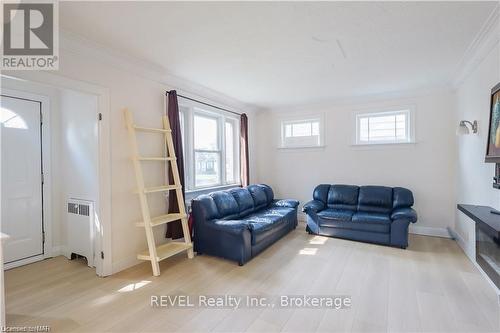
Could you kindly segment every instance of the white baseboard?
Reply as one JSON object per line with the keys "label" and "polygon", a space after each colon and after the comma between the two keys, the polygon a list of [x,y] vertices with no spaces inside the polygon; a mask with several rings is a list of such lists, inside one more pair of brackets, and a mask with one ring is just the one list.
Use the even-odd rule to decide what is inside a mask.
{"label": "white baseboard", "polygon": [[37,255],[35,256],[19,260],[14,262],[6,263],[3,265],[3,269],[6,270],[7,270],[18,267],[33,263],[44,259],[44,255]]}
{"label": "white baseboard", "polygon": [[424,226],[410,225],[409,228],[409,233],[420,235],[430,236],[434,237],[451,238],[453,238],[452,237],[449,232],[446,228],[428,227]]}

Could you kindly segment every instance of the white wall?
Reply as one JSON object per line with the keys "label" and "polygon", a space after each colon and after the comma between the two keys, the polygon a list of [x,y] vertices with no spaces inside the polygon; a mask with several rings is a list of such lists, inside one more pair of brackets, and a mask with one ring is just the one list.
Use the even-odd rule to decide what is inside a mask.
{"label": "white wall", "polygon": [[[455,152],[453,148],[455,124],[452,108],[452,93],[445,89],[413,97],[383,99],[379,98],[364,102],[305,108],[284,114],[280,111],[259,113],[258,118],[259,131],[257,164],[259,180],[272,186],[278,197],[296,198],[303,204],[312,199],[312,192],[315,186],[322,183],[399,186],[407,187],[413,191],[415,198],[415,208],[419,215],[419,220],[415,226],[415,231],[443,235],[447,235],[445,228],[452,225],[454,213],[454,170]],[[353,113],[362,110],[379,110],[389,107],[415,105],[415,119],[416,143],[412,144],[371,147],[352,146],[355,129]],[[280,119],[285,116],[323,113],[325,117],[325,148],[315,149],[277,149],[280,136]]]}
{"label": "white wall", "polygon": [[[135,226],[135,222],[140,221],[141,214],[138,198],[134,193],[136,186],[130,155],[129,144],[122,111],[125,106],[133,112],[136,122],[145,126],[156,127],[161,125],[161,117],[164,113],[164,96],[166,90],[176,89],[181,93],[233,110],[247,113],[249,117],[249,147],[251,179],[256,180],[254,162],[255,150],[253,140],[256,136],[254,129],[254,119],[251,108],[229,98],[199,86],[165,74],[164,69],[129,58],[83,40],[61,36],[60,70],[53,74],[107,88],[109,92],[109,103],[111,122],[111,167],[112,205],[111,209],[112,221],[112,257],[113,273],[137,263],[136,254],[146,248],[145,231]],[[139,145],[144,148],[144,155],[156,155],[162,151],[161,141],[145,135],[139,137]],[[163,169],[158,165],[151,165],[146,171],[146,184],[163,184]],[[157,214],[166,212],[166,202],[161,195],[153,195],[150,204],[152,212]],[[39,76],[29,71],[5,72],[4,74],[30,79],[39,80]],[[164,228],[158,228],[156,236],[159,241],[164,242]]]}
{"label": "white wall", "polygon": [[63,169],[63,178],[67,196],[84,199],[96,200],[98,191],[97,173],[98,151],[98,143],[97,112],[98,108],[96,96],[81,93],[69,90],[62,90],[60,94],[60,127],[62,131],[61,150],[61,162]]}
{"label": "white wall", "polygon": [[[500,47],[497,36],[496,43],[485,52],[477,55],[474,60],[477,60],[474,68],[457,87],[454,97],[456,115],[456,123],[460,120],[478,121],[478,134],[457,137],[457,182],[456,203],[484,205],[500,209],[500,190],[492,188],[492,179],[495,174],[493,163],[484,163],[489,121],[491,88],[500,82]],[[455,223],[455,231],[458,235],[458,241],[469,256],[474,257],[474,242],[475,226],[473,222],[462,214],[457,212]],[[496,34],[500,36],[500,28],[496,28]]]}

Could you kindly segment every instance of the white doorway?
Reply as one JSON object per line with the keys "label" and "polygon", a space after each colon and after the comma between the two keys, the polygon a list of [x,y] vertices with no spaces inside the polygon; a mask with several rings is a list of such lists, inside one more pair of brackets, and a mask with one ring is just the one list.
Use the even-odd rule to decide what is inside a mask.
{"label": "white doorway", "polygon": [[4,256],[5,264],[9,266],[15,266],[42,259],[44,254],[44,220],[43,199],[42,126],[42,99],[32,99],[5,93],[0,96],[1,114],[1,140],[2,144],[1,155],[2,166],[1,174],[2,178],[1,201],[2,206],[1,217],[2,225],[0,230],[10,236],[10,241],[4,246]]}
{"label": "white doorway", "polygon": [[[2,222],[0,230],[12,239],[5,246],[6,258],[5,269],[13,268],[51,257],[63,255],[69,259],[78,258],[84,259],[89,267],[96,267],[96,248],[95,235],[98,231],[95,223],[96,215],[94,208],[99,206],[98,187],[98,112],[97,96],[66,89],[56,88],[25,81],[17,81],[4,78],[3,83],[13,89],[2,89],[1,97],[2,121],[1,146],[2,168]],[[79,204],[76,213],[74,209],[74,199],[85,200],[85,207]]]}
{"label": "white doorway", "polygon": [[[93,200],[94,212],[92,222],[94,229],[93,253],[95,258],[87,262],[95,267],[97,275],[106,276],[112,274],[111,255],[111,185],[109,93],[108,89],[45,72],[27,71],[18,73],[14,76],[0,75],[2,86],[2,94],[8,90],[28,94],[35,94],[46,98],[48,107],[44,109],[42,102],[43,124],[43,159],[45,173],[44,196],[45,247],[44,258],[62,255],[70,257],[72,252],[79,253],[69,247],[68,229],[63,224],[70,217],[68,203],[72,203],[74,199]],[[5,270],[14,267],[6,265]],[[92,186],[88,183],[90,179]]]}

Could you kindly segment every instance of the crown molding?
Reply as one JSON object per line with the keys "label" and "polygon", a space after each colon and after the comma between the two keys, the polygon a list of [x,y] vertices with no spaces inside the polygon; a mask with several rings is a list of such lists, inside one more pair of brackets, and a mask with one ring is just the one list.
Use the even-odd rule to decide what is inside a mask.
{"label": "crown molding", "polygon": [[349,96],[327,100],[318,103],[283,106],[272,108],[267,108],[258,110],[258,114],[264,114],[268,112],[276,113],[289,112],[303,112],[304,110],[315,111],[329,110],[333,107],[369,106],[373,104],[381,104],[392,103],[396,100],[401,103],[410,102],[414,99],[431,95],[451,93],[452,90],[449,84],[442,83],[430,86],[413,89],[387,92],[355,96]]}
{"label": "crown molding", "polygon": [[97,43],[79,35],[66,31],[60,30],[60,52],[64,55],[74,55],[91,59],[144,78],[164,85],[167,90],[176,89],[180,94],[208,103],[218,105],[225,108],[234,109],[241,112],[255,112],[260,109],[256,105],[247,104],[224,94],[188,80],[169,73],[167,69],[160,65],[131,56],[110,48],[104,45]]}
{"label": "crown molding", "polygon": [[467,49],[459,64],[455,75],[451,83],[453,89],[457,89],[488,55],[500,41],[500,4],[497,4],[470,45]]}

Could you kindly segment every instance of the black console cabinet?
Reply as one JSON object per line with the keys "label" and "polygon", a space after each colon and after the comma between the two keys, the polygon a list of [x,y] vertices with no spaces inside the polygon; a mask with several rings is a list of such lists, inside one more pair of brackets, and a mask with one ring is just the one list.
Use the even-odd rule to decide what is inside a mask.
{"label": "black console cabinet", "polygon": [[494,209],[487,206],[479,206],[458,204],[456,207],[475,222],[476,252],[476,260],[479,265],[498,288],[500,288],[500,215],[493,213]]}

